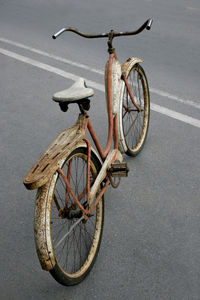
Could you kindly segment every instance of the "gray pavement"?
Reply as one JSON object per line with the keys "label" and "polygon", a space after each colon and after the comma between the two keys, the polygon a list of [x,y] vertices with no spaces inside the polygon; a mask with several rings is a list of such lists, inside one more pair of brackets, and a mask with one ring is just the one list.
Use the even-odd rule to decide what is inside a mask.
{"label": "gray pavement", "polygon": [[[0,212],[0,267],[0,299],[137,299],[200,299],[199,279],[200,217],[199,151],[200,147],[200,129],[165,115],[152,111],[149,135],[145,147],[140,155],[133,159],[125,157],[131,171],[127,180],[123,179],[118,190],[110,189],[105,194],[105,223],[102,243],[98,258],[92,272],[83,283],[74,287],[63,287],[56,283],[49,274],[41,270],[34,247],[33,226],[34,204],[35,192],[29,192],[22,186],[23,177],[41,153],[61,130],[69,126],[75,121],[78,110],[72,106],[67,114],[59,112],[59,107],[50,100],[54,92],[70,86],[73,81],[22,62],[0,53],[0,147],[1,169],[0,177],[1,185]],[[20,43],[102,70],[107,58],[105,41],[89,41],[76,37],[69,33],[55,41],[49,39],[52,33],[62,27],[70,25],[89,32],[108,31],[111,27],[117,30],[128,30],[134,29],[150,16],[154,18],[153,30],[135,38],[125,38],[114,41],[120,61],[132,56],[143,57],[144,65],[151,86],[183,100],[181,103],[169,97],[151,93],[151,99],[153,103],[194,118],[200,120],[199,107],[188,105],[187,100],[198,105],[200,101],[199,94],[199,45],[200,6],[198,0],[170,1],[161,3],[157,0],[147,1],[82,1],[34,1],[0,1],[0,38],[4,38]],[[0,41],[0,47],[24,56],[103,84],[103,76],[82,69],[4,42]],[[106,123],[104,94],[96,89],[90,113],[94,126],[101,141],[105,141]]]}

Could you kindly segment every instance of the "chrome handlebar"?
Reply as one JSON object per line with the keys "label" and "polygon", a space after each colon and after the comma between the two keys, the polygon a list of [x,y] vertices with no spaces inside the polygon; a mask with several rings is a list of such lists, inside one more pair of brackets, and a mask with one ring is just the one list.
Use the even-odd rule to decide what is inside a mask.
{"label": "chrome handlebar", "polygon": [[107,33],[95,34],[89,34],[83,33],[76,29],[71,27],[63,28],[53,35],[52,38],[55,39],[59,36],[64,32],[66,31],[70,31],[75,33],[83,37],[88,38],[101,38],[110,37],[111,33],[112,34],[112,38],[122,36],[135,35],[140,33],[141,32],[145,29],[150,30],[153,22],[153,19],[148,19],[144,24],[135,31],[125,32],[116,32],[112,30],[111,31]]}

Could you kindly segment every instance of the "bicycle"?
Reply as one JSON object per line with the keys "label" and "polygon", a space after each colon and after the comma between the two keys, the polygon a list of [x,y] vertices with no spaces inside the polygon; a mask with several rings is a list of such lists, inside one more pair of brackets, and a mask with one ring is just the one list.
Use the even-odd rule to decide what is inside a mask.
{"label": "bicycle", "polygon": [[[87,113],[90,107],[90,97],[94,95],[94,91],[87,87],[83,78],[73,84],[72,88],[53,94],[53,100],[58,103],[62,111],[67,111],[69,105],[74,103],[78,104],[80,111],[76,124],[60,133],[25,176],[24,183],[27,189],[38,189],[36,199],[34,225],[34,234],[37,253],[41,265],[44,270],[50,271],[51,275],[62,285],[72,285],[80,283],[90,271],[98,254],[101,241],[104,218],[104,194],[109,184],[115,188],[119,185],[120,179],[128,175],[128,166],[123,160],[122,154],[125,153],[130,156],[137,156],[143,147],[146,139],[149,124],[150,108],[150,101],[148,83],[143,69],[140,65],[142,60],[138,58],[130,58],[120,66],[112,41],[115,37],[139,34],[145,29],[150,30],[153,20],[149,18],[138,30],[130,32],[116,32],[112,30],[107,33],[92,35],[83,33],[74,28],[64,28],[53,35],[54,40],[65,31],[71,31],[85,38],[108,38],[108,46],[109,58],[105,68],[105,85],[108,119],[108,134],[106,147],[104,151],[99,142]],[[88,130],[97,149],[92,148],[90,141],[85,137]],[[114,145],[112,149],[112,140]]]}

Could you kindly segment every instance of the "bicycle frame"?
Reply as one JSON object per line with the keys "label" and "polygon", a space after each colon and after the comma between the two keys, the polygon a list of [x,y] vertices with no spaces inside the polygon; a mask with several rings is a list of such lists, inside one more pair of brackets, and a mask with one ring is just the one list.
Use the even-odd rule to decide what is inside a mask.
{"label": "bicycle frame", "polygon": [[[105,149],[102,149],[101,145],[93,128],[88,115],[83,110],[80,115],[76,124],[71,128],[61,133],[40,158],[25,177],[24,182],[25,186],[29,189],[37,188],[46,183],[53,173],[57,170],[62,177],[66,185],[66,207],[69,193],[72,195],[75,203],[82,211],[84,218],[87,219],[89,214],[94,210],[110,183],[110,180],[107,171],[116,160],[122,163],[122,156],[118,148],[119,143],[118,124],[118,110],[113,114],[113,98],[117,89],[117,97],[119,97],[119,87],[124,83],[127,87],[131,98],[136,109],[140,109],[135,102],[131,93],[128,82],[126,78],[126,70],[130,63],[125,62],[122,66],[122,76],[121,73],[121,65],[120,68],[120,74],[116,79],[112,72],[117,60],[116,52],[112,49],[109,54],[109,59],[106,66],[106,70],[105,87],[107,98],[108,127],[107,142]],[[63,173],[60,167],[58,169],[59,162],[62,158],[67,156],[67,154],[75,147],[77,146],[84,141],[88,150],[87,165],[87,182],[86,187],[81,196],[84,197],[87,193],[87,208],[85,209],[80,203],[81,198],[79,200],[74,193],[70,185],[70,171],[67,178]],[[89,131],[90,135],[103,162],[102,169],[95,181],[91,190],[90,189],[91,184],[90,181],[90,169],[91,143],[85,137],[87,129]],[[60,149],[56,150],[59,145],[60,139],[63,145],[62,139],[63,135],[66,140],[66,145]],[[93,201],[103,181],[104,181],[104,185],[94,204]],[[39,180],[34,178],[34,175],[36,177],[38,171],[39,176]],[[111,152],[112,140],[114,143],[114,148]],[[132,62],[134,63],[142,60],[136,59]],[[53,159],[55,158],[54,162],[50,161],[50,155]],[[68,145],[69,150],[66,153],[65,149]],[[55,150],[51,156],[51,149]]]}
{"label": "bicycle frame", "polygon": [[[84,127],[85,132],[88,130],[93,141],[103,162],[107,158],[111,148],[112,140],[114,141],[114,147],[115,153],[109,163],[109,167],[117,158],[122,161],[121,157],[119,157],[119,153],[118,146],[119,142],[118,129],[118,113],[113,114],[112,100],[115,87],[113,87],[111,83],[120,85],[121,82],[115,82],[112,77],[113,58],[117,59],[116,52],[109,53],[109,56],[107,72],[105,72],[107,77],[105,81],[106,83],[107,104],[108,112],[108,131],[107,144],[105,150],[103,150],[98,139],[88,116],[87,117]],[[88,152],[87,161],[87,180],[86,187],[79,198],[77,198],[72,189],[70,185],[70,175],[67,179],[60,167],[58,171],[62,177],[67,187],[66,190],[66,199],[68,199],[70,192],[76,204],[81,210],[85,219],[86,220],[101,199],[103,195],[110,183],[110,180],[107,175],[105,179],[103,178],[105,182],[104,186],[101,191],[96,200],[93,204],[93,200],[100,185],[102,181],[96,180],[99,182],[91,198],[90,191],[90,185],[91,187],[90,178],[90,165],[91,149],[91,145],[88,139],[84,138],[83,140],[87,145]],[[128,91],[131,99],[137,110],[142,110],[135,102],[133,97],[127,80],[125,74],[123,74],[122,78],[124,81]],[[87,206],[86,210],[80,203],[80,200],[86,195],[87,193]],[[102,169],[105,169],[104,175],[105,175],[108,164],[105,164],[105,167],[103,164]]]}

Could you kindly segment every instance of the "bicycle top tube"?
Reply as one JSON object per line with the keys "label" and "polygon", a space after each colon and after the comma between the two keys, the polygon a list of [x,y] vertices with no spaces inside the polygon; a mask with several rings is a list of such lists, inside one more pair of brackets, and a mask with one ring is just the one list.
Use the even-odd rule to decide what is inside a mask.
{"label": "bicycle top tube", "polygon": [[123,36],[136,35],[140,33],[145,29],[150,30],[153,22],[153,19],[148,19],[143,25],[136,30],[135,31],[121,32],[116,32],[112,30],[111,31],[107,33],[93,34],[88,34],[81,32],[75,28],[71,27],[63,28],[53,35],[52,38],[55,39],[59,36],[64,32],[66,31],[70,31],[75,33],[85,38],[103,38],[107,37],[112,39],[115,37]]}

